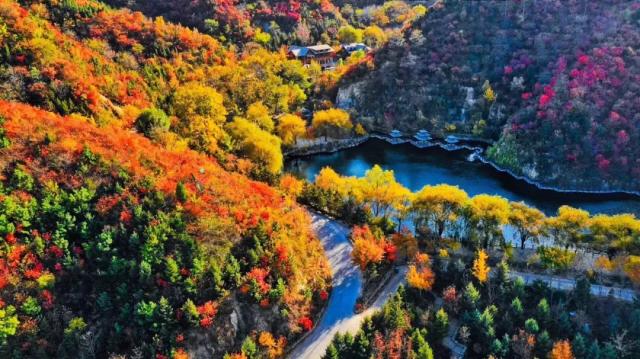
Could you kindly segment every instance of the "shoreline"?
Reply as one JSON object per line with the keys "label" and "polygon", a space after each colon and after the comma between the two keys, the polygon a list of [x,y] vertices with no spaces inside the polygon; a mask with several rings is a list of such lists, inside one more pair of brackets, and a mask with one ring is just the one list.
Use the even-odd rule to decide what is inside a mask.
{"label": "shoreline", "polygon": [[450,152],[464,150],[471,151],[474,158],[484,164],[490,166],[499,173],[508,176],[514,180],[523,182],[528,185],[532,186],[539,190],[571,195],[583,195],[632,197],[637,200],[640,200],[640,191],[634,191],[618,189],[619,190],[591,190],[571,189],[554,187],[515,173],[511,170],[500,166],[483,155],[485,150],[483,147],[465,143],[463,142],[480,142],[464,139],[460,139],[462,143],[447,143],[440,140],[422,141],[418,141],[404,137],[395,138],[379,133],[373,133],[361,137],[349,139],[335,140],[326,142],[323,144],[329,144],[329,148],[321,146],[311,146],[307,147],[302,151],[291,151],[285,154],[285,160],[289,160],[297,158],[329,153],[333,153],[347,149],[357,147],[372,139],[377,139],[382,140],[394,145],[408,144],[420,149],[437,147]]}
{"label": "shoreline", "polygon": [[320,141],[313,143],[307,146],[294,148],[283,152],[285,160],[292,158],[310,156],[320,154],[334,153],[343,150],[359,146],[367,141],[371,138],[370,134],[365,136],[342,139],[336,139],[326,140],[322,142]]}

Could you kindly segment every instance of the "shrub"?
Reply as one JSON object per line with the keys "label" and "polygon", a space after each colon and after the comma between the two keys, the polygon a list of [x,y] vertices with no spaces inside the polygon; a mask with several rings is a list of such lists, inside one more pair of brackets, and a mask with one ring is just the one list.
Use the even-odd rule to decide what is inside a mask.
{"label": "shrub", "polygon": [[167,131],[170,126],[170,120],[163,110],[155,108],[149,108],[151,109],[144,110],[137,118],[134,124],[137,130],[142,133],[147,137],[152,137],[156,132],[161,131]]}
{"label": "shrub", "polygon": [[540,257],[541,264],[546,268],[555,270],[564,271],[568,270],[573,264],[575,260],[576,254],[566,249],[555,247],[540,247],[536,250]]}

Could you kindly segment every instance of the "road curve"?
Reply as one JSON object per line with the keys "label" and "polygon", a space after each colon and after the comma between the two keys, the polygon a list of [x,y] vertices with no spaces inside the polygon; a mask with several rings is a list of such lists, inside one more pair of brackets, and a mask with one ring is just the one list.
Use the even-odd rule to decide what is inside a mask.
{"label": "road curve", "polygon": [[[354,307],[362,289],[362,274],[358,267],[351,260],[352,246],[348,238],[350,230],[339,222],[310,211],[312,226],[323,246],[331,267],[333,289],[324,313],[318,324],[313,330],[302,342],[298,343],[288,357],[294,359],[318,359],[323,356],[336,333],[350,333],[355,334],[359,329],[363,320],[381,308],[390,296],[396,292],[399,286],[405,282],[407,267],[400,267],[394,275],[380,292],[371,306],[363,312],[358,314],[354,313]],[[542,280],[550,284],[553,289],[571,290],[575,285],[575,280],[545,275],[541,275],[514,271],[510,273],[512,278],[522,277],[528,285],[535,280]],[[638,294],[631,289],[616,288],[593,285],[591,289],[593,295],[600,296],[612,295],[618,299],[632,301]]]}
{"label": "road curve", "polygon": [[404,281],[406,270],[402,269],[395,274],[379,294],[373,304],[365,312],[358,314],[354,313],[355,304],[362,290],[362,274],[358,267],[352,262],[351,257],[352,246],[349,240],[349,229],[338,222],[316,213],[310,212],[313,227],[323,246],[330,263],[333,277],[333,289],[324,313],[320,321],[311,333],[301,342],[297,345],[288,356],[293,359],[318,359],[322,357],[336,333],[356,333],[364,319],[380,308],[386,301],[389,296],[396,292],[400,284]]}

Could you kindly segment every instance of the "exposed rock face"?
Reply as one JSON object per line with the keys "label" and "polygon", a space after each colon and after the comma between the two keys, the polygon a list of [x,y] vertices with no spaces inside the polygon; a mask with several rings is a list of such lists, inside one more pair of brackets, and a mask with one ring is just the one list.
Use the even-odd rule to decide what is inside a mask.
{"label": "exposed rock face", "polygon": [[252,331],[268,331],[281,336],[288,324],[281,319],[276,306],[270,309],[262,309],[258,305],[243,303],[233,296],[220,307],[213,325],[209,328],[194,329],[186,335],[186,348],[191,359],[222,358],[225,353],[238,351],[242,342]]}
{"label": "exposed rock face", "polygon": [[468,110],[474,106],[476,102],[475,96],[475,92],[473,87],[462,87],[462,88],[466,93],[466,95],[464,103],[464,108]]}
{"label": "exposed rock face", "polygon": [[325,139],[321,138],[312,140],[299,140],[296,146],[284,152],[286,156],[301,156],[322,153],[335,152],[347,148],[354,147],[362,143],[368,139],[368,136],[361,136],[361,137],[342,139],[330,139],[332,138]]}
{"label": "exposed rock face", "polygon": [[339,89],[336,100],[336,106],[341,109],[350,110],[360,105],[360,100],[362,88],[364,86],[364,82],[357,82],[348,85]]}

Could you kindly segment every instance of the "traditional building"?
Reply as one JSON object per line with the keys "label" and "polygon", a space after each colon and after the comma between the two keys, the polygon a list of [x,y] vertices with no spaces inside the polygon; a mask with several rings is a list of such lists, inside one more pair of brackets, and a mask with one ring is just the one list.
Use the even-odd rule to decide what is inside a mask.
{"label": "traditional building", "polygon": [[319,45],[311,46],[289,46],[288,53],[289,58],[297,59],[308,65],[313,61],[318,62],[324,70],[325,69],[335,67],[336,59],[337,55],[331,46],[323,44]]}

